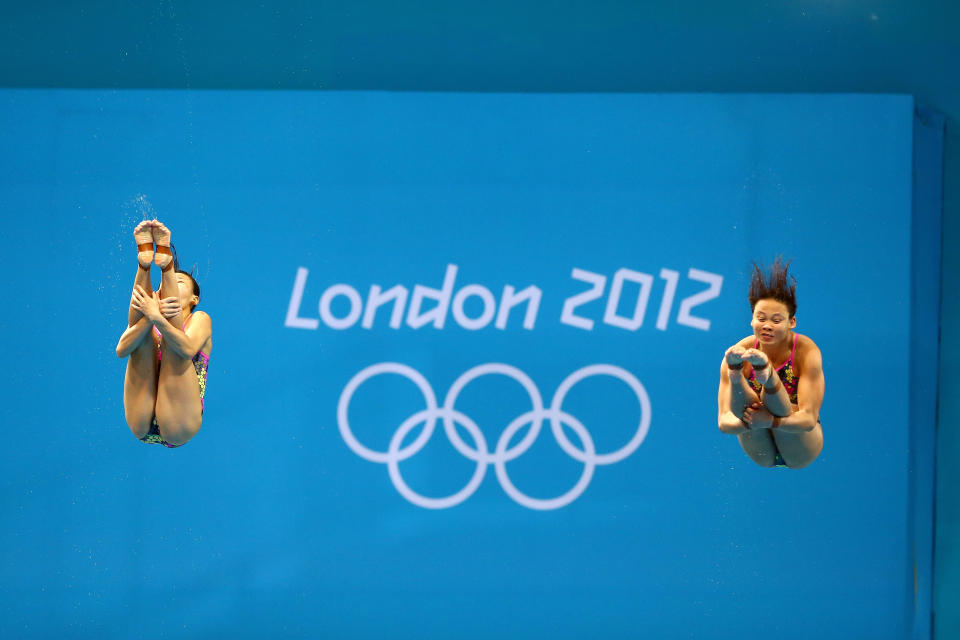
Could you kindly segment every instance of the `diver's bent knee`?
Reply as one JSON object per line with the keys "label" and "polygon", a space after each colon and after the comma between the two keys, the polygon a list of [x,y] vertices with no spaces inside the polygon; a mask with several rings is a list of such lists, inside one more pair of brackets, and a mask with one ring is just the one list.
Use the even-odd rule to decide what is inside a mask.
{"label": "diver's bent knee", "polygon": [[175,446],[180,446],[185,444],[191,440],[194,434],[181,434],[179,438],[177,435],[165,434],[161,434],[161,437],[169,444]]}
{"label": "diver's bent knee", "polygon": [[775,466],[775,456],[763,453],[751,452],[747,452],[749,458],[761,467],[767,467],[767,468]]}
{"label": "diver's bent knee", "polygon": [[141,439],[149,433],[153,422],[153,415],[146,416],[146,414],[138,416],[126,415],[126,421],[132,433],[136,438]]}
{"label": "diver's bent knee", "polygon": [[796,463],[791,462],[785,459],[786,466],[791,469],[801,469],[807,467],[817,458],[815,457]]}
{"label": "diver's bent knee", "polygon": [[184,444],[193,438],[199,430],[201,425],[199,422],[194,425],[165,422],[158,416],[157,421],[158,430],[163,440],[173,445],[180,445]]}
{"label": "diver's bent knee", "polygon": [[162,426],[158,424],[158,430],[164,441],[172,445],[180,446],[188,442],[198,431],[198,429],[194,430],[184,429],[166,429]]}

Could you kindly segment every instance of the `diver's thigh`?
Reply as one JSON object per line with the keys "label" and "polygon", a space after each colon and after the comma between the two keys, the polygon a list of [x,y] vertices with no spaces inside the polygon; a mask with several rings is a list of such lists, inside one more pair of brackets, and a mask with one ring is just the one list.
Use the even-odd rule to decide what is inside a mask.
{"label": "diver's thigh", "polygon": [[774,442],[784,461],[791,468],[801,468],[809,464],[819,456],[823,446],[822,426],[818,423],[814,429],[808,432],[802,433],[774,432]]}
{"label": "diver's thigh", "polygon": [[777,452],[775,443],[769,429],[757,429],[738,434],[738,440],[741,446],[747,455],[758,464],[765,467],[770,467],[774,466]]}
{"label": "diver's thigh", "polygon": [[126,421],[133,434],[138,438],[142,438],[149,431],[154,415],[157,394],[158,376],[156,358],[156,346],[153,340],[147,339],[128,356],[124,382],[124,407]]}
{"label": "diver's thigh", "polygon": [[159,377],[156,405],[156,414],[158,427],[165,440],[174,444],[179,444],[188,440],[199,430],[202,420],[202,406],[200,397],[199,384],[192,362],[168,358],[165,351]]}

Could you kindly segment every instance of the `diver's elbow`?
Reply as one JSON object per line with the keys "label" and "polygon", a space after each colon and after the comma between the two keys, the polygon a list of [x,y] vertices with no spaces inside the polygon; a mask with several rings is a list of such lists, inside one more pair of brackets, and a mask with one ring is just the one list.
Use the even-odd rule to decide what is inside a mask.
{"label": "diver's elbow", "polygon": [[807,419],[805,422],[806,431],[810,432],[816,429],[817,425],[820,423],[819,412],[807,409],[802,411],[807,415]]}

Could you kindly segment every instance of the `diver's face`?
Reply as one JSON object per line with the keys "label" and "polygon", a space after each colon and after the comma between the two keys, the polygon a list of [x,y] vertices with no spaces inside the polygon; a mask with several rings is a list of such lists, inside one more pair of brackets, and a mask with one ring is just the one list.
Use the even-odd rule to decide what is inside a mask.
{"label": "diver's face", "polygon": [[185,312],[189,313],[198,302],[197,298],[193,292],[193,284],[189,277],[179,273],[176,276],[179,294],[178,295],[181,307]]}
{"label": "diver's face", "polygon": [[790,330],[796,326],[796,317],[791,318],[787,307],[784,303],[771,299],[764,299],[758,301],[754,307],[751,325],[755,336],[761,345],[776,345],[786,340]]}

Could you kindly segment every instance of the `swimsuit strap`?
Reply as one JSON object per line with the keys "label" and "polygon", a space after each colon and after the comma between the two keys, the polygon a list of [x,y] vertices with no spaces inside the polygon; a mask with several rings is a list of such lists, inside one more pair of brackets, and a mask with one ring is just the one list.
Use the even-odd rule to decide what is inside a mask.
{"label": "swimsuit strap", "polygon": [[797,342],[797,335],[795,332],[794,335],[793,346],[790,358],[791,365],[793,363],[796,350]]}

